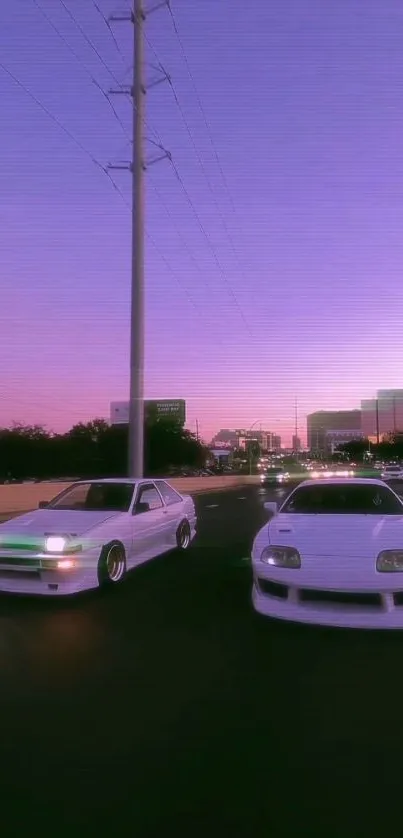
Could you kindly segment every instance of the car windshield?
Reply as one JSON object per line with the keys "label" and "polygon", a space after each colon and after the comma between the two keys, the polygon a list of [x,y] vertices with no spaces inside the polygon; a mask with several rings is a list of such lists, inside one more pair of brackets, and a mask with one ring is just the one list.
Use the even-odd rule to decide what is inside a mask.
{"label": "car windshield", "polygon": [[49,509],[69,510],[102,511],[125,512],[129,510],[133,495],[134,489],[134,485],[129,483],[111,483],[90,482],[76,484],[66,490],[49,503]]}
{"label": "car windshield", "polygon": [[280,510],[283,513],[308,514],[348,514],[403,515],[403,505],[395,495],[386,487],[375,485],[349,485],[345,484],[339,485],[320,484],[320,485],[301,487],[290,496]]}
{"label": "car windshield", "polygon": [[267,474],[279,474],[284,472],[284,469],[282,468],[270,467],[266,470],[267,472]]}

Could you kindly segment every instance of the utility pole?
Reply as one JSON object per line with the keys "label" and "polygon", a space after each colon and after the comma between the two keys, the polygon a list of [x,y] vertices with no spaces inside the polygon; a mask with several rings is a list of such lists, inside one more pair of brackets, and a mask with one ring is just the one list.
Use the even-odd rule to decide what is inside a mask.
{"label": "utility pole", "polygon": [[298,410],[297,397],[295,397],[295,441],[297,460],[298,458]]}
{"label": "utility pole", "polygon": [[379,401],[377,397],[376,402],[376,431],[377,445],[379,445],[380,438],[379,423]]}
{"label": "utility pole", "polygon": [[198,419],[196,419],[196,437],[198,443],[199,441],[199,426]]}
{"label": "utility pole", "polygon": [[[133,140],[132,159],[129,164],[109,164],[108,169],[128,169],[132,175],[132,254],[131,277],[130,340],[130,367],[128,458],[128,477],[142,477],[144,470],[144,288],[144,252],[145,212],[144,175],[147,165],[172,156],[160,144],[149,140],[161,150],[162,154],[147,163],[145,159],[143,133],[145,122],[145,100],[146,90],[170,78],[161,65],[153,68],[159,73],[158,78],[146,86],[145,79],[144,46],[144,28],[146,17],[143,0],[133,0],[134,4],[133,11],[122,15],[111,15],[109,22],[132,22],[134,29],[134,39],[133,82],[132,87],[122,86],[117,90],[108,91],[113,94],[131,94],[133,101]],[[168,0],[164,0],[146,12],[148,14],[168,5]]]}
{"label": "utility pole", "polygon": [[144,64],[144,36],[143,31],[145,19],[142,0],[134,0],[134,12],[133,16],[134,32],[133,95],[133,145],[132,168],[132,254],[130,340],[130,387],[128,457],[128,477],[142,477],[144,469],[144,170],[145,166],[144,159],[143,126],[145,107]]}

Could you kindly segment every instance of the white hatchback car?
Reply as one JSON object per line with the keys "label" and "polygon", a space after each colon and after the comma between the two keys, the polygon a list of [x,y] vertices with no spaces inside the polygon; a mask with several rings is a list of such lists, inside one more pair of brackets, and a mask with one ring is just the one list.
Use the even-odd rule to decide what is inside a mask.
{"label": "white hatchback car", "polygon": [[358,478],[305,481],[294,490],[278,510],[276,503],[264,503],[265,508],[275,514],[257,534],[252,548],[253,588],[252,596],[254,608],[263,615],[294,621],[336,626],[374,628],[403,628],[403,503],[396,493],[381,480]]}
{"label": "white hatchback car", "polygon": [[113,585],[122,580],[129,569],[176,548],[183,551],[189,547],[196,534],[196,514],[193,498],[180,494],[164,480],[141,479],[106,479],[76,482],[49,502],[42,502],[39,509],[17,517],[0,525],[0,591],[52,595],[69,594],[104,585]]}

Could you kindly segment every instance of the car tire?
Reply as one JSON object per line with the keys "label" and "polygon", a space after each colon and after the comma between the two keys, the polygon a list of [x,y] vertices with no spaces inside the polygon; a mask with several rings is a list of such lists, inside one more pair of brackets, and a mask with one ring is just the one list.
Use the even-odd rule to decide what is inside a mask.
{"label": "car tire", "polygon": [[113,542],[103,547],[98,564],[98,576],[99,586],[103,588],[109,588],[116,585],[123,580],[126,574],[126,557],[123,545],[119,542]]}
{"label": "car tire", "polygon": [[178,527],[176,534],[177,551],[184,552],[189,549],[191,542],[191,530],[189,522],[187,520],[183,520]]}

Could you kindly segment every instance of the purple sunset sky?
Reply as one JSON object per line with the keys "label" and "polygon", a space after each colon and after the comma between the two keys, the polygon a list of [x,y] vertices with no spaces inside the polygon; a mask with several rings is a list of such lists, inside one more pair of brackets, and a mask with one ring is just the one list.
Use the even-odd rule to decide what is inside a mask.
{"label": "purple sunset sky", "polygon": [[[208,244],[167,159],[147,171],[147,228],[158,248],[146,239],[146,398],[186,398],[190,430],[198,417],[202,437],[208,439],[221,427],[245,427],[257,420],[289,441],[293,431],[295,395],[305,436],[305,414],[315,409],[359,407],[360,398],[372,398],[376,389],[401,386],[403,151],[402,133],[403,9],[400,0],[254,0],[231,2],[211,0],[172,0],[173,11],[214,142],[212,146],[168,11],[163,8],[148,19],[147,35],[172,81],[204,166],[202,170],[169,83],[147,93],[147,120],[169,150],[209,239]],[[1,187],[0,426],[19,421],[44,423],[57,431],[98,415],[108,417],[110,401],[128,398],[130,212],[105,176],[0,67],[1,127]],[[31,0],[4,0],[0,12],[0,60],[100,163],[128,159],[131,147],[103,96]],[[132,27],[123,23],[114,29],[121,55],[91,0],[64,0],[116,78],[130,82]],[[37,0],[104,90],[117,85],[69,17],[60,0]],[[128,133],[131,129],[130,103],[120,96],[112,100]],[[97,0],[104,15],[130,8],[125,1]],[[130,202],[130,175],[115,171],[114,180]],[[218,152],[228,189],[224,186],[214,149]]]}

